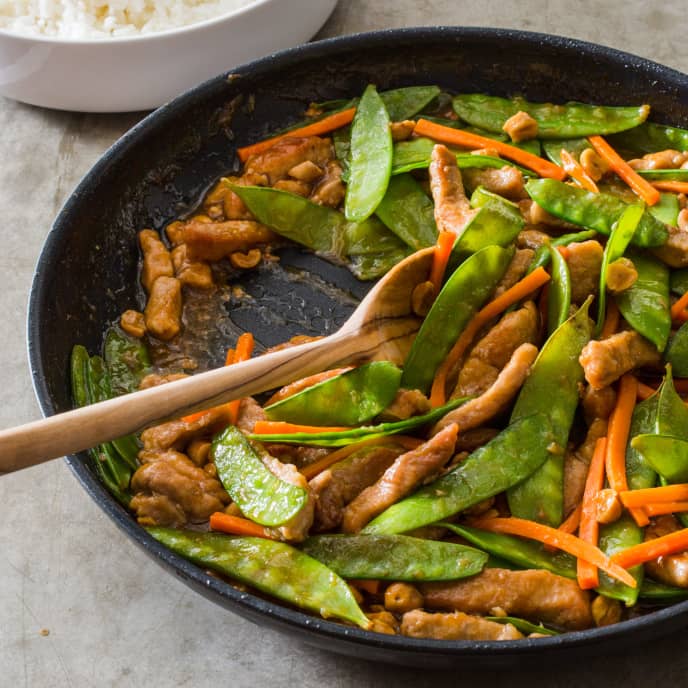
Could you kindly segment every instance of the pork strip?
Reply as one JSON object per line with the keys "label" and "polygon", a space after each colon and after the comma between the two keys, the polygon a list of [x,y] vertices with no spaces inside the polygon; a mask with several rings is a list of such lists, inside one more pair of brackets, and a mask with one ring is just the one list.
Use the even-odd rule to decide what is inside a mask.
{"label": "pork strip", "polygon": [[525,637],[511,624],[502,624],[459,612],[451,613],[430,613],[417,609],[405,613],[402,618],[401,629],[401,634],[408,637],[423,638],[429,638],[441,640],[515,640]]}
{"label": "pork strip", "polygon": [[532,261],[535,254],[534,250],[527,248],[518,248],[515,252],[504,274],[495,288],[493,296],[496,298],[513,286],[525,276],[526,272]]}
{"label": "pork strip", "polygon": [[189,261],[218,261],[235,252],[245,252],[259,245],[268,244],[276,238],[275,234],[265,226],[257,222],[248,220],[231,220],[216,223],[191,220],[184,225],[183,232],[184,242],[187,246],[186,257]]}
{"label": "pork strip", "polygon": [[456,424],[450,424],[428,441],[418,447],[398,457],[375,484],[365,489],[345,508],[341,528],[348,533],[358,533],[369,521],[420,485],[424,480],[437,473],[453,455],[458,431]]}
{"label": "pork strip", "polygon": [[192,421],[187,421],[183,419],[176,419],[144,430],[140,436],[145,450],[164,450],[171,449],[182,450],[191,440],[201,437],[208,437],[229,424],[229,418],[225,407],[218,407],[207,411],[200,417]]}
{"label": "pork strip", "polygon": [[244,175],[265,175],[268,179],[270,186],[289,175],[289,171],[304,162],[309,161],[322,168],[334,157],[331,139],[314,136],[310,137],[285,137],[263,152],[250,156],[246,162]]}
{"label": "pork strip", "polygon": [[465,194],[460,170],[457,165],[455,155],[444,145],[438,144],[433,147],[429,168],[430,184],[435,208],[434,213],[437,226],[439,231],[449,231],[459,235],[479,211],[472,208]]}
{"label": "pork strip", "polygon": [[660,363],[661,357],[655,346],[641,335],[634,330],[627,330],[600,341],[592,340],[584,347],[580,355],[579,360],[584,370],[586,380],[594,389],[600,389],[611,384],[624,374],[632,369],[648,365],[655,365]]}
{"label": "pork strip", "polygon": [[463,174],[466,186],[470,191],[480,186],[490,191],[513,201],[518,201],[529,197],[525,189],[522,172],[513,166],[506,165],[502,168],[470,169],[464,170]]}
{"label": "pork strip", "polygon": [[592,240],[587,241],[567,244],[567,261],[571,278],[571,299],[573,303],[582,304],[590,294],[596,295],[598,291],[603,254],[603,249],[599,242]]}
{"label": "pork strip", "polygon": [[535,623],[551,624],[569,630],[578,630],[591,627],[593,623],[589,593],[579,588],[577,582],[543,570],[514,570],[487,568],[477,575],[463,580],[449,582],[427,583],[420,586],[425,599],[425,608],[449,611],[460,611],[469,614],[489,615],[495,607],[503,609],[507,615],[525,618]]}

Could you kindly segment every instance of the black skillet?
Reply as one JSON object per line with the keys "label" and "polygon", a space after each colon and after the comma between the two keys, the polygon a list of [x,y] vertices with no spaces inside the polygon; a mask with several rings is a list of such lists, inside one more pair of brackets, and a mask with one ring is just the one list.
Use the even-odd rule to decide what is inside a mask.
{"label": "black skillet", "polygon": [[[29,353],[35,390],[45,415],[71,408],[68,363],[71,346],[83,342],[93,353],[99,349],[104,326],[125,309],[138,305],[136,231],[144,227],[162,228],[167,221],[189,212],[213,180],[235,168],[234,146],[253,142],[299,118],[308,102],[357,95],[371,81],[383,89],[416,84],[436,84],[453,91],[521,94],[533,100],[576,100],[609,104],[652,103],[654,120],[688,128],[688,76],[668,68],[615,50],[578,41],[527,32],[474,28],[441,27],[378,32],[332,39],[289,50],[235,69],[203,84],[150,115],[113,146],[84,178],[57,218],[40,255],[31,294],[28,327]],[[127,535],[171,573],[208,598],[242,616],[296,636],[322,648],[369,659],[427,667],[488,665],[493,668],[546,660],[555,661],[616,650],[667,633],[688,622],[688,601],[611,627],[541,639],[503,642],[451,642],[413,639],[369,633],[313,617],[230,587],[162,547],[145,533],[97,480],[84,453],[66,459],[87,492]],[[211,363],[220,364],[221,348],[234,331],[251,328],[262,345],[271,345],[297,333],[324,333],[338,326],[367,287],[342,270],[294,249],[282,255],[281,269],[251,277],[245,288],[254,298],[253,306],[223,311],[216,352],[211,345]],[[303,270],[318,276],[303,280]]]}

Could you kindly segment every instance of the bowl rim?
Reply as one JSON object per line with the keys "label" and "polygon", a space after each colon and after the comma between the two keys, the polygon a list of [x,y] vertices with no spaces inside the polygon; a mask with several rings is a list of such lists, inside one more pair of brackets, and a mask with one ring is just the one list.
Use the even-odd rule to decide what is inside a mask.
{"label": "bowl rim", "polygon": [[[296,630],[310,636],[311,640],[328,639],[351,645],[413,656],[430,655],[461,658],[494,657],[534,657],[557,650],[560,658],[562,652],[599,645],[603,641],[638,638],[643,631],[688,616],[688,600],[609,626],[569,632],[555,636],[502,641],[451,641],[384,635],[329,621],[237,589],[219,579],[209,576],[199,567],[169,550],[147,533],[92,474],[82,453],[64,458],[68,465],[88,494],[125,534],[163,566],[213,601],[235,612],[238,607],[251,619],[261,617],[284,630]],[[40,354],[47,336],[41,332],[40,319],[41,298],[52,286],[42,268],[59,246],[61,232],[68,231],[70,214],[80,197],[110,164],[124,155],[151,129],[161,126],[174,117],[177,109],[202,97],[231,74],[250,78],[305,59],[361,49],[384,47],[397,40],[431,41],[465,39],[513,40],[528,45],[540,45],[564,51],[582,52],[589,56],[602,55],[631,69],[639,68],[660,73],[663,77],[679,83],[688,93],[688,75],[648,59],[598,44],[557,35],[503,28],[447,26],[423,26],[365,32],[330,38],[287,49],[241,65],[206,81],[180,95],[145,117],[111,146],[87,172],[64,203],[47,235],[37,261],[29,297],[27,321],[27,346],[33,388],[43,416],[50,416],[57,410],[47,385]]]}
{"label": "bowl rim", "polygon": [[279,2],[279,0],[250,0],[249,4],[224,12],[220,15],[192,23],[158,31],[133,35],[106,36],[87,38],[72,38],[61,36],[52,36],[38,33],[34,34],[13,31],[0,27],[0,39],[4,37],[28,43],[57,46],[70,46],[89,47],[99,45],[126,45],[143,42],[153,42],[159,39],[162,40],[184,34],[191,34],[221,24],[265,6]]}

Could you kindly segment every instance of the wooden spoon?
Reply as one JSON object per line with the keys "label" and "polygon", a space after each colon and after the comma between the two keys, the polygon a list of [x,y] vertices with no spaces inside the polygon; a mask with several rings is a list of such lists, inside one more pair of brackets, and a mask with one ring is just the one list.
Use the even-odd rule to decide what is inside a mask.
{"label": "wooden spoon", "polygon": [[0,473],[14,471],[93,447],[101,443],[137,432],[163,421],[281,386],[341,363],[378,359],[402,363],[421,322],[410,307],[413,288],[428,277],[434,249],[428,248],[413,254],[400,263],[374,286],[343,326],[334,334],[316,341],[267,354],[242,363],[218,369],[53,416],[21,426],[0,431]]}

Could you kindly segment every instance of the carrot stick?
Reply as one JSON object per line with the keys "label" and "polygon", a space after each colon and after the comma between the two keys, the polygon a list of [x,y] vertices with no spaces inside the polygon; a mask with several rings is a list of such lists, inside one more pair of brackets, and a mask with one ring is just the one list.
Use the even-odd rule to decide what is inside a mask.
{"label": "carrot stick", "polygon": [[677,320],[684,311],[688,305],[688,290],[671,306],[671,316],[672,320]]}
{"label": "carrot stick", "polygon": [[[597,520],[597,512],[595,502],[595,497],[602,488],[604,484],[605,463],[606,447],[607,443],[606,438],[599,438],[596,443],[592,459],[590,463],[583,496],[581,519],[579,530],[579,537],[592,545],[597,546],[599,534],[599,524]],[[586,560],[578,559],[577,564],[577,576],[579,587],[584,590],[595,588],[599,585],[598,568]]]}
{"label": "carrot stick", "polygon": [[353,429],[352,427],[340,426],[317,426],[293,424],[285,421],[262,421],[258,420],[254,426],[253,433],[259,435],[307,433],[311,434],[346,431]]}
{"label": "carrot stick", "polygon": [[507,518],[494,518],[479,520],[471,522],[471,526],[491,532],[509,534],[532,539],[557,548],[578,558],[589,562],[612,577],[633,588],[637,586],[635,579],[626,571],[604,554],[601,550],[579,538],[551,527],[533,521],[512,517]]}
{"label": "carrot stick", "polygon": [[600,336],[601,339],[605,339],[617,332],[620,319],[620,312],[614,299],[610,298],[607,302],[607,306],[603,325]]}
{"label": "carrot stick", "polygon": [[644,511],[650,516],[654,516],[686,512],[688,511],[688,501],[678,501],[676,502],[670,502],[654,504],[648,504],[644,506]]}
{"label": "carrot stick", "polygon": [[557,246],[556,249],[565,261],[568,261],[570,257],[570,251],[567,246]]}
{"label": "carrot stick", "polygon": [[460,146],[471,149],[481,149],[490,148],[497,151],[502,156],[533,170],[543,177],[548,177],[564,181],[567,175],[562,168],[539,157],[508,144],[490,139],[467,131],[455,129],[437,124],[424,119],[419,119],[414,129],[415,135],[424,136],[446,143]]}
{"label": "carrot stick", "polygon": [[[606,449],[606,472],[610,487],[618,492],[628,491],[628,486],[626,472],[626,449],[630,430],[631,418],[637,399],[637,381],[634,376],[627,374],[621,377],[616,404],[609,421],[608,438]],[[641,509],[631,508],[630,512],[636,522],[640,526],[646,526],[649,522],[648,517]]]}
{"label": "carrot stick", "polygon": [[343,460],[352,454],[364,447],[395,443],[408,450],[414,449],[424,442],[422,440],[406,436],[399,435],[373,438],[343,447],[331,453],[319,460],[299,470],[308,481],[331,466]]}
{"label": "carrot stick", "polygon": [[557,529],[563,532],[573,534],[578,530],[580,523],[582,507],[580,503],[571,513],[567,518]]}
{"label": "carrot stick", "polygon": [[315,385],[349,371],[353,368],[350,366],[348,367],[333,369],[321,372],[298,380],[283,387],[270,397],[264,406],[269,406],[292,396],[295,394]]}
{"label": "carrot stick", "polygon": [[611,558],[614,563],[626,569],[656,559],[661,556],[665,556],[679,552],[682,552],[688,549],[688,527],[658,538],[650,540],[640,544],[615,553]]}
{"label": "carrot stick", "polygon": [[638,386],[637,391],[638,399],[643,400],[647,399],[654,394],[656,390],[650,386],[647,385],[641,382],[638,382]]}
{"label": "carrot stick", "polygon": [[660,194],[658,190],[646,180],[636,173],[616,152],[603,137],[596,135],[588,137],[588,140],[599,155],[620,178],[623,179],[634,192],[650,206],[655,205],[660,199]]}
{"label": "carrot stick", "polygon": [[227,351],[225,359],[225,366],[227,366],[232,365],[235,361],[235,356],[236,354],[235,349],[230,348]]}
{"label": "carrot stick", "polygon": [[333,114],[318,121],[290,131],[285,133],[238,149],[237,153],[241,161],[244,162],[252,155],[263,152],[285,138],[296,137],[316,136],[331,132],[344,126],[352,121],[357,108],[353,107]]}
{"label": "carrot stick", "polygon": [[550,280],[550,276],[543,268],[539,267],[496,298],[479,311],[468,324],[439,368],[433,381],[430,399],[432,406],[436,408],[444,404],[446,399],[446,380],[449,373],[460,359],[478,332],[493,318]]}
{"label": "carrot stick", "polygon": [[434,252],[433,257],[429,280],[433,283],[435,295],[439,294],[446,269],[457,236],[454,232],[446,231],[441,231],[438,236]]}
{"label": "carrot stick", "polygon": [[593,179],[587,174],[578,161],[565,149],[561,149],[560,155],[563,168],[570,177],[579,183],[582,188],[592,192],[598,193],[599,189]]}
{"label": "carrot stick", "polygon": [[653,488],[649,488],[620,492],[619,496],[625,507],[643,507],[649,504],[655,504],[688,501],[688,484],[676,484]]}
{"label": "carrot stick", "polygon": [[[249,331],[241,334],[237,341],[236,348],[232,363],[239,363],[248,360],[252,354],[255,342],[253,335]],[[231,425],[236,425],[240,407],[241,399],[238,399],[228,402],[227,407]]]}
{"label": "carrot stick", "polygon": [[234,535],[258,537],[269,539],[276,539],[262,526],[253,522],[251,520],[226,514],[222,512],[214,512],[210,517],[210,529]]}
{"label": "carrot stick", "polygon": [[676,193],[681,193],[688,194],[688,182],[672,181],[656,181],[650,183],[654,188],[660,191]]}

